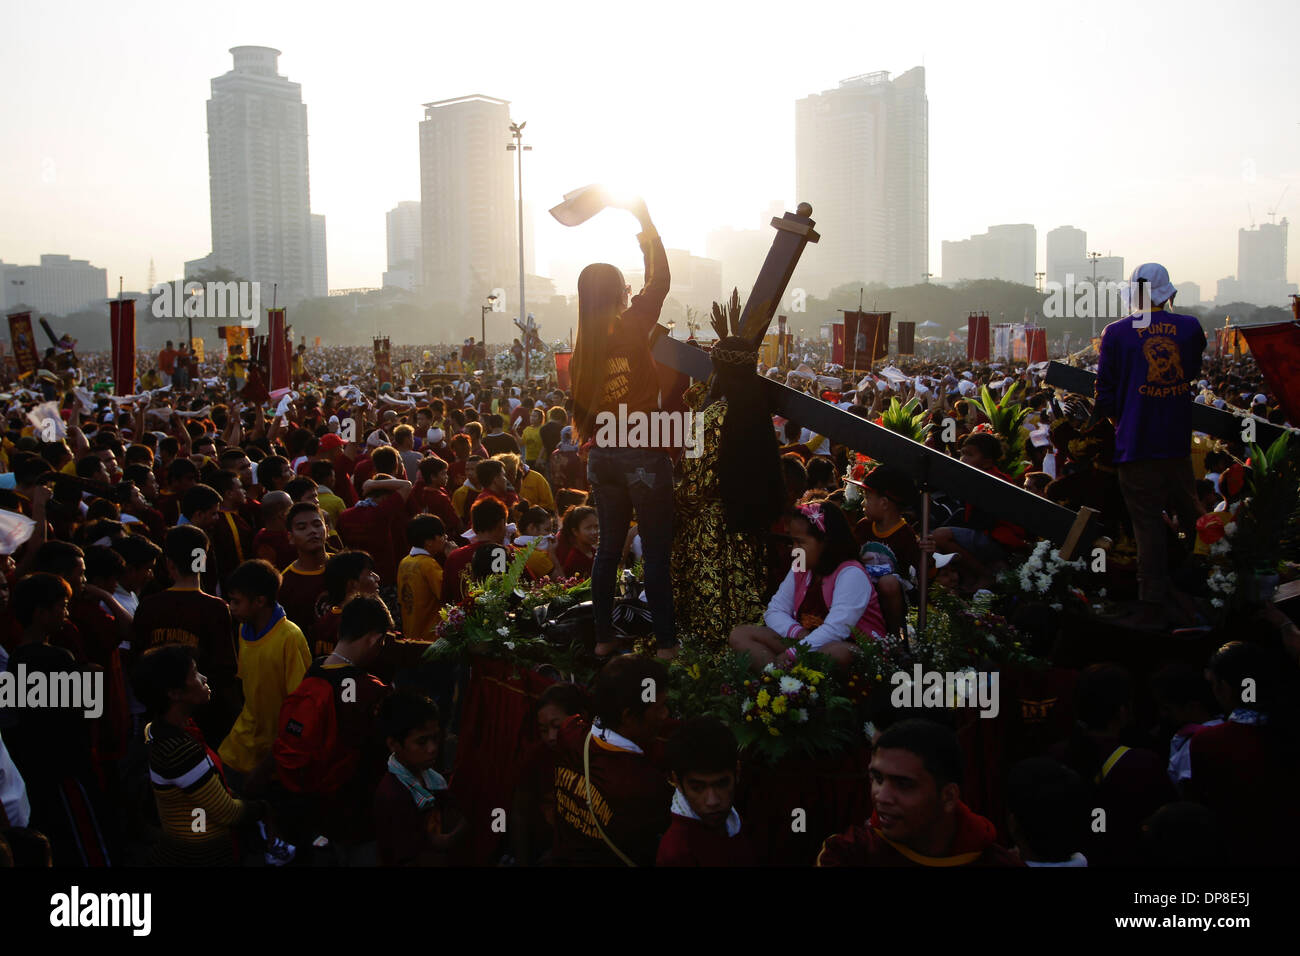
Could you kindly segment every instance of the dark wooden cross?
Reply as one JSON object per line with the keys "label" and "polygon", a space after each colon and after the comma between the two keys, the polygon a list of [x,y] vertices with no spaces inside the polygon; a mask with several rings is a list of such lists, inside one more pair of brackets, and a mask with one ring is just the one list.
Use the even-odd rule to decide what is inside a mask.
{"label": "dark wooden cross", "polygon": [[[1094,510],[1085,508],[1077,513],[823,401],[764,377],[762,381],[771,410],[847,447],[904,470],[916,481],[923,491],[943,491],[1059,544],[1063,555],[1069,560],[1092,543],[1098,533]],[[771,221],[778,231],[742,314],[742,335],[756,345],[762,340],[806,244],[818,240],[808,203],[800,203],[796,212]],[[656,361],[694,379],[705,380],[713,373],[708,353],[670,337],[661,325],[656,332],[652,346]]]}

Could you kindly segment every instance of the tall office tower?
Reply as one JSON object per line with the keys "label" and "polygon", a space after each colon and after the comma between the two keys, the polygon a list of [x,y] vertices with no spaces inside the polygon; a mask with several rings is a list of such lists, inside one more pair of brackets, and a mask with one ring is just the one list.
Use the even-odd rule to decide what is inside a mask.
{"label": "tall office tower", "polygon": [[231,270],[238,278],[262,283],[261,300],[270,305],[273,283],[277,285],[276,302],[291,306],[313,294],[313,246],[309,191],[307,117],[300,86],[277,74],[278,50],[254,46],[231,47],[233,70],[211,81],[212,94],[207,104],[213,266]]}
{"label": "tall office tower", "polygon": [[387,257],[387,267],[383,279],[383,286],[401,288],[411,292],[417,290],[421,283],[422,256],[421,245],[421,204],[417,201],[402,201],[386,213]]}
{"label": "tall office tower", "polygon": [[496,288],[505,291],[506,312],[517,314],[518,256],[514,176],[515,153],[505,150],[510,138],[509,101],[477,94],[424,104],[425,118],[420,124],[421,232],[424,295],[430,301],[450,308],[453,314],[465,314],[466,320],[446,330],[456,335],[476,333],[480,325],[477,309]]}
{"label": "tall office tower", "polygon": [[796,202],[809,201],[822,240],[805,252],[804,265],[794,281],[821,295],[837,284],[863,281],[905,286],[923,282],[928,269],[928,108],[922,67],[914,68],[891,81],[888,72],[875,72],[843,80],[837,88],[796,101]]}
{"label": "tall office tower", "polygon": [[1045,263],[1046,281],[1060,283],[1064,286],[1067,272],[1073,272],[1077,280],[1081,275],[1077,265],[1087,261],[1087,232],[1070,225],[1064,225],[1049,231],[1046,235]]}
{"label": "tall office tower", "polygon": [[328,296],[327,240],[326,225],[326,216],[319,214],[311,214],[312,283],[312,297],[321,298]]}
{"label": "tall office tower", "polygon": [[1287,243],[1289,224],[1285,217],[1278,223],[1269,223],[1238,230],[1238,272],[1235,279],[1231,277],[1218,281],[1217,301],[1222,304],[1234,301],[1243,301],[1259,305],[1287,306],[1289,296],[1297,292],[1297,284],[1287,282]]}

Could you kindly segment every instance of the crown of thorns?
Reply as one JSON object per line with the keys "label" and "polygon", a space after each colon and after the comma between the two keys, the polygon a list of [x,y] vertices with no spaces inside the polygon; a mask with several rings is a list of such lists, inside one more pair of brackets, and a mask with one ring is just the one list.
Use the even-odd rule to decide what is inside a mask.
{"label": "crown of thorns", "polygon": [[758,352],[754,350],[744,350],[724,348],[715,348],[709,353],[716,363],[753,368],[758,360]]}

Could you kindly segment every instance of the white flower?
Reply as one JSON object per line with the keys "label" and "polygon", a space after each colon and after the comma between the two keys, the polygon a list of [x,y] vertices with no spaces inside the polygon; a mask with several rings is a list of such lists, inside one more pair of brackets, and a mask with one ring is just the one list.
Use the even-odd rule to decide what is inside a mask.
{"label": "white flower", "polygon": [[877,732],[877,730],[873,722],[869,721],[864,723],[863,728],[864,733],[868,740],[873,739]]}
{"label": "white flower", "polygon": [[1231,537],[1236,533],[1237,527],[1236,522],[1230,522],[1224,525],[1224,532],[1227,537]]}
{"label": "white flower", "polygon": [[1050,608],[1055,611],[1059,611],[1062,610],[1063,606],[1061,603],[1050,603]]}
{"label": "white flower", "polygon": [[512,651],[515,649],[515,643],[510,641],[505,641],[507,642],[503,642],[505,648]]}
{"label": "white flower", "polygon": [[741,708],[742,714],[748,713],[753,708],[753,702],[750,698],[746,698],[742,701]]}
{"label": "white flower", "polygon": [[1098,592],[1098,596],[1101,598],[1107,597],[1107,591],[1105,588],[1101,588]]}
{"label": "white flower", "polygon": [[1220,608],[1224,606],[1225,602],[1220,598],[1215,597],[1210,599],[1211,605],[1216,608]]}
{"label": "white flower", "polygon": [[506,626],[502,626],[497,629],[498,634],[503,637],[508,637],[510,633],[510,629]]}
{"label": "white flower", "polygon": [[1035,576],[1036,578],[1036,590],[1043,592],[1045,592],[1051,587],[1052,581],[1052,576],[1047,574],[1039,574]]}
{"label": "white flower", "polygon": [[775,673],[777,669],[773,663],[768,663],[763,669],[763,673],[770,674]]}
{"label": "white flower", "polygon": [[791,694],[796,693],[804,687],[803,682],[796,678],[788,676],[780,678],[779,687],[781,694]]}
{"label": "white flower", "polygon": [[798,722],[802,723],[808,721],[809,717],[808,712],[806,709],[801,708],[795,711]]}
{"label": "white flower", "polygon": [[476,599],[476,603],[480,605],[486,605],[488,602],[488,596],[485,594],[480,594]]}

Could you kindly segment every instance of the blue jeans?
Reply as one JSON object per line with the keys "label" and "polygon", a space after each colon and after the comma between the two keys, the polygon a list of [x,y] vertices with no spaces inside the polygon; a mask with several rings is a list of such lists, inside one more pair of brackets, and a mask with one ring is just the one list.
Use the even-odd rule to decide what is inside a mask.
{"label": "blue jeans", "polygon": [[617,570],[634,509],[643,546],[645,586],[658,647],[671,648],[677,644],[670,570],[674,500],[672,463],[667,453],[645,449],[592,447],[588,457],[587,476],[594,497],[600,528],[600,538],[591,573],[596,640],[603,643],[613,639],[612,619]]}

